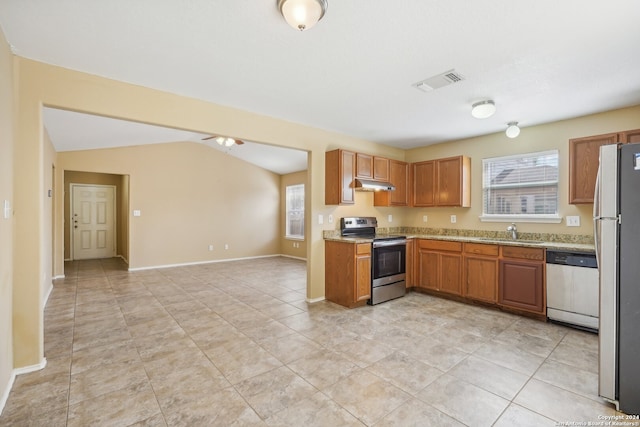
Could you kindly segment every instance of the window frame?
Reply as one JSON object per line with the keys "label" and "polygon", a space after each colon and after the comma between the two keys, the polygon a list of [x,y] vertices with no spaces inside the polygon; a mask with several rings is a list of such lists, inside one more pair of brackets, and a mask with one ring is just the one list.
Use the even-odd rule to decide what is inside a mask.
{"label": "window frame", "polygon": [[[304,199],[306,191],[304,182],[299,184],[293,184],[285,186],[285,238],[292,240],[305,240],[305,206]],[[302,215],[302,221],[301,226],[302,230],[302,234],[290,234],[290,212],[293,211],[300,212]],[[295,189],[302,188],[302,195],[301,208],[297,209],[290,209],[290,189]]]}
{"label": "window frame", "polygon": [[[536,152],[532,152],[505,156],[499,156],[482,159],[482,185],[481,189],[482,199],[482,215],[478,218],[483,222],[519,222],[542,223],[560,223],[562,219],[559,213],[560,208],[559,187],[560,181],[559,171],[560,155],[557,149]],[[505,189],[512,188],[542,186],[549,186],[556,185],[556,212],[553,214],[542,214],[530,213],[522,214],[494,213],[486,213],[487,201],[486,203],[487,190],[491,188],[495,189],[503,188]],[[492,185],[486,186],[488,181],[485,176],[487,167],[487,163],[495,163],[499,161],[507,161],[517,159],[524,159],[542,156],[555,155],[557,161],[558,175],[557,179],[535,182],[530,185],[512,184]],[[524,195],[520,196],[520,204]],[[502,200],[503,204],[506,201]]]}

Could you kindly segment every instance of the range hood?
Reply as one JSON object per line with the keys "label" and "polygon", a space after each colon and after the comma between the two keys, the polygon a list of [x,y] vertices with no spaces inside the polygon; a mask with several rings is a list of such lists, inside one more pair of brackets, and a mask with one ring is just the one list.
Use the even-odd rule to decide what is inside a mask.
{"label": "range hood", "polygon": [[359,179],[355,179],[355,189],[361,191],[391,191],[395,190],[395,186],[388,182],[375,181],[371,180]]}

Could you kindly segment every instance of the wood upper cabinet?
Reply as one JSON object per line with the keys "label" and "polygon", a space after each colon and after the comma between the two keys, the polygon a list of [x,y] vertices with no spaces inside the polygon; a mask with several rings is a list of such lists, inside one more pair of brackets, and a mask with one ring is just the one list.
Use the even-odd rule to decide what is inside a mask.
{"label": "wood upper cabinet", "polygon": [[435,161],[423,161],[423,162],[412,163],[412,179],[413,201],[412,205],[418,207],[428,207],[435,206],[436,183],[435,166]]}
{"label": "wood upper cabinet", "polygon": [[499,263],[499,292],[498,301],[500,305],[539,314],[546,314],[546,296],[544,278],[545,256],[544,249],[539,248],[513,247],[501,246],[502,256]]}
{"label": "wood upper cabinet", "polygon": [[416,286],[427,289],[435,290],[456,295],[462,295],[462,243],[458,242],[421,239],[417,239],[416,244],[415,276]]}
{"label": "wood upper cabinet", "polygon": [[595,184],[599,162],[599,150],[601,146],[618,143],[640,143],[640,129],[619,132],[601,135],[570,139],[569,142],[569,204],[576,204],[593,203],[594,199]]}
{"label": "wood upper cabinet", "polygon": [[497,302],[498,282],[498,264],[499,246],[488,244],[464,243],[464,258],[463,267],[464,277],[463,296],[472,299],[493,303]]}
{"label": "wood upper cabinet", "polygon": [[356,243],[333,241],[326,240],[325,245],[325,296],[327,300],[348,307],[353,307],[364,304],[370,298],[371,288],[371,243]]}
{"label": "wood upper cabinet", "polygon": [[413,206],[421,207],[440,206],[470,207],[470,158],[463,156],[454,157],[414,163],[412,167],[413,180],[412,184],[413,190]]}
{"label": "wood upper cabinet", "polygon": [[583,138],[569,139],[569,204],[593,203],[594,199],[595,184],[599,162],[599,150],[602,145],[614,144],[619,141],[619,135],[616,133]]}
{"label": "wood upper cabinet", "polygon": [[379,181],[389,181],[389,159],[361,153],[356,153],[356,178],[367,179]]}
{"label": "wood upper cabinet", "polygon": [[436,160],[436,175],[437,179],[436,196],[436,205],[441,206],[447,206],[470,207],[470,158],[462,156]]}
{"label": "wood upper cabinet", "polygon": [[620,133],[620,142],[625,143],[640,143],[640,129],[635,129],[637,130],[631,130],[623,132]]}
{"label": "wood upper cabinet", "polygon": [[374,206],[409,206],[410,196],[409,164],[408,163],[395,160],[388,160],[388,168],[389,174],[388,181],[397,188],[393,191],[380,191],[374,192]]}
{"label": "wood upper cabinet", "polygon": [[355,177],[356,159],[356,154],[352,152],[344,150],[334,150],[325,153],[325,205],[349,205],[355,203],[355,191],[353,186],[353,182]]}

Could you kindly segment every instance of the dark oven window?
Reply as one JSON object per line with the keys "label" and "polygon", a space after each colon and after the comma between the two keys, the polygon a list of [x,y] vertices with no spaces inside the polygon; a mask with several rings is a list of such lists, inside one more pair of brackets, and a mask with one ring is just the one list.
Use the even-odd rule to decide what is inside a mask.
{"label": "dark oven window", "polygon": [[397,245],[399,246],[394,246],[374,248],[374,262],[372,263],[374,279],[405,273],[405,261],[406,245]]}

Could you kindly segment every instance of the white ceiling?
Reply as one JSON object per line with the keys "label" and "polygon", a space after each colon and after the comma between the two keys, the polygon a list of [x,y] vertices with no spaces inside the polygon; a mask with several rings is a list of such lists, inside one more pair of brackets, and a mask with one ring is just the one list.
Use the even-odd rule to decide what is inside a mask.
{"label": "white ceiling", "polygon": [[[15,54],[32,59],[329,130],[401,148],[406,148],[503,131],[509,121],[519,121],[525,133],[527,126],[640,104],[640,2],[636,0],[548,0],[526,1],[500,0],[401,0],[330,0],[325,18],[313,28],[301,34],[289,27],[278,13],[276,0],[0,0],[0,24]],[[466,80],[425,94],[411,85],[453,68]],[[493,117],[481,121],[470,116],[471,103],[488,98],[495,100],[497,111]],[[51,138],[68,139],[77,130],[74,117],[69,115],[60,135]],[[94,140],[84,140],[77,148],[93,148]]]}
{"label": "white ceiling", "polygon": [[162,143],[190,141],[203,144],[281,175],[307,169],[307,153],[303,151],[271,146],[243,140],[243,145],[235,145],[231,147],[222,147],[212,140],[202,141],[209,135],[114,119],[98,116],[44,107],[43,112],[43,120],[51,141],[58,152]]}

